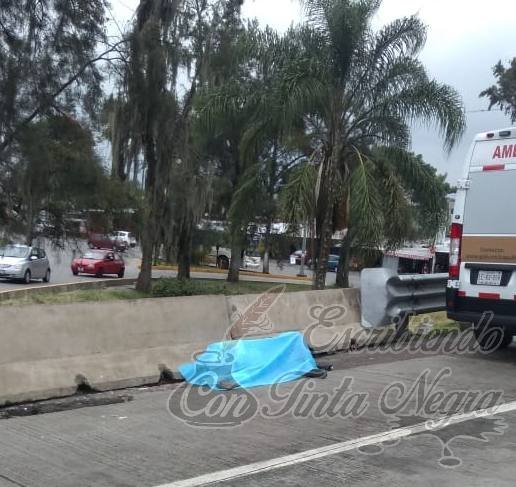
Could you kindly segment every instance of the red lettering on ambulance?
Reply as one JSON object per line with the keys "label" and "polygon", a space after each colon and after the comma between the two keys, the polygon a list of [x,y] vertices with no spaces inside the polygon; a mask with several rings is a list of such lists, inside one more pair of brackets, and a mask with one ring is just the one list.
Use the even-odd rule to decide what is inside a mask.
{"label": "red lettering on ambulance", "polygon": [[505,145],[503,146],[497,146],[494,152],[492,160],[493,159],[509,159],[515,157],[516,157],[516,145]]}
{"label": "red lettering on ambulance", "polygon": [[502,158],[512,158],[513,154],[513,146],[511,145],[507,145],[503,146],[502,154]]}

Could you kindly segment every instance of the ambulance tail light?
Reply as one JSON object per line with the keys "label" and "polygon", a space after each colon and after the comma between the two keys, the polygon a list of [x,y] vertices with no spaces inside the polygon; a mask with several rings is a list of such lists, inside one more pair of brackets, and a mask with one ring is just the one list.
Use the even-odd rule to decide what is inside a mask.
{"label": "ambulance tail light", "polygon": [[460,272],[461,258],[461,248],[462,242],[463,228],[462,224],[454,223],[451,225],[450,236],[450,247],[449,270],[449,278],[453,280],[459,279]]}

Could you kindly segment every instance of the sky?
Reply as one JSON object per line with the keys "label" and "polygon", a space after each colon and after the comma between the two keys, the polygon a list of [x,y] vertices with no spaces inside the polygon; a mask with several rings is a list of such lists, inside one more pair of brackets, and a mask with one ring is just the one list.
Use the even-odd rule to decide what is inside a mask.
{"label": "sky", "polygon": [[[467,129],[461,142],[449,154],[444,151],[442,139],[433,127],[414,127],[412,145],[412,150],[423,155],[425,160],[435,166],[439,172],[448,174],[448,179],[453,185],[461,175],[469,147],[476,133],[512,126],[510,120],[500,111],[487,112],[488,99],[478,97],[480,92],[495,83],[491,68],[500,60],[506,63],[516,55],[516,0],[498,0],[492,4],[483,0],[384,0],[373,24],[377,28],[397,18],[417,14],[428,27],[428,41],[420,57],[430,76],[441,82],[451,85],[461,94],[467,113]],[[246,17],[257,18],[262,26],[269,25],[280,31],[285,31],[293,23],[300,23],[303,14],[299,0],[245,0],[243,12]],[[132,16],[138,0],[111,0],[113,16],[122,24]]]}

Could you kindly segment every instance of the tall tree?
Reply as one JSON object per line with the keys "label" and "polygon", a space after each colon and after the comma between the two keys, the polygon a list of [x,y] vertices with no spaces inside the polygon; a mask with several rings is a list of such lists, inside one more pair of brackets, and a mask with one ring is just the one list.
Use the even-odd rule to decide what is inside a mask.
{"label": "tall tree", "polygon": [[99,45],[107,43],[104,31],[106,0],[93,0],[85,2],[54,0],[2,0],[0,11],[0,163],[5,162],[13,153],[17,138],[23,128],[45,115],[66,113],[72,116],[79,106],[84,110],[93,112],[100,97],[102,77],[98,63],[116,57],[117,46],[106,47],[99,52]]}
{"label": "tall tree", "polygon": [[256,74],[255,79],[260,82],[253,87],[254,95],[248,102],[252,107],[241,145],[241,153],[254,166],[251,173],[255,178],[246,183],[247,192],[239,192],[239,199],[235,200],[236,205],[245,207],[241,199],[246,198],[257,202],[248,218],[254,218],[255,223],[265,224],[263,272],[269,273],[270,240],[273,222],[279,217],[280,206],[278,197],[287,179],[290,170],[310,154],[306,154],[307,138],[300,116],[290,120],[283,109],[283,87],[285,66],[291,59],[291,49],[295,48],[287,36],[282,36],[267,27],[264,31],[254,30],[255,51],[252,64]]}
{"label": "tall tree", "polygon": [[[206,209],[211,188],[213,170],[210,158],[204,158],[202,137],[197,117],[194,115],[188,119],[182,164],[176,166],[176,172],[173,176],[174,187],[171,198],[173,227],[170,232],[174,246],[177,250],[178,278],[189,278],[194,225],[199,222]],[[191,92],[191,101],[193,106],[200,90],[209,85],[216,75],[218,63],[227,61],[223,58],[228,44],[241,28],[240,14],[243,0],[215,1],[207,18],[197,22],[193,36],[195,40],[192,55],[197,60],[196,71],[196,82],[193,86],[195,91]]]}
{"label": "tall tree", "polygon": [[[173,200],[174,174],[190,178],[195,171],[189,148],[192,109],[198,89],[206,75],[207,63],[214,34],[220,23],[226,21],[225,12],[232,9],[239,11],[242,0],[225,1],[219,0],[141,0],[136,13],[133,29],[129,36],[128,62],[125,68],[115,109],[114,124],[111,131],[114,147],[118,154],[114,159],[119,166],[121,159],[134,162],[142,158],[145,174],[146,211],[142,233],[142,265],[137,287],[141,291],[150,292],[153,254],[165,240],[165,234],[173,228],[170,218],[175,216],[178,224],[175,229],[188,233],[175,242],[182,247],[178,253],[188,253],[191,239],[188,235],[192,227],[191,207],[184,200],[175,206]],[[173,168],[183,164],[190,169],[177,171]],[[187,267],[189,261],[180,259]],[[188,271],[182,272],[187,278]],[[181,215],[180,208],[186,212]],[[186,179],[179,184],[187,183]]]}
{"label": "tall tree", "polygon": [[95,152],[94,139],[89,129],[84,127],[76,121],[64,116],[54,116],[43,120],[29,124],[19,133],[20,160],[8,173],[7,183],[9,190],[10,209],[15,216],[10,222],[14,232],[19,231],[24,232],[27,245],[32,245],[35,226],[42,212],[53,228],[52,236],[56,241],[64,237],[65,217],[72,211],[79,211],[85,208],[95,207],[101,195],[105,177],[101,163]]}
{"label": "tall tree", "polygon": [[516,58],[513,59],[507,69],[500,60],[493,68],[493,73],[496,79],[496,84],[481,92],[480,96],[489,98],[489,110],[497,106],[511,117],[512,122],[516,122]]}
{"label": "tall tree", "polygon": [[[285,75],[284,105],[286,111],[303,114],[307,132],[312,136],[312,147],[318,163],[320,175],[317,194],[316,225],[319,243],[316,257],[315,288],[322,289],[325,285],[328,257],[336,221],[348,229],[348,236],[352,236],[354,231],[350,200],[357,186],[361,182],[363,209],[372,205],[373,191],[369,191],[371,179],[366,177],[365,167],[371,147],[378,144],[406,149],[410,142],[410,124],[417,121],[438,126],[448,148],[452,147],[460,137],[465,127],[465,117],[460,97],[454,89],[430,79],[417,57],[426,41],[426,28],[417,17],[400,18],[376,32],[371,28],[371,20],[381,4],[381,0],[305,0],[307,25],[290,32],[291,39],[297,46]],[[374,234],[375,218],[370,218],[369,233]],[[343,251],[351,245],[348,237],[343,242]]]}
{"label": "tall tree", "polygon": [[223,55],[232,62],[226,63],[203,92],[199,105],[200,116],[206,127],[212,154],[218,162],[218,173],[226,182],[228,215],[231,239],[231,259],[228,281],[238,281],[242,254],[246,244],[246,233],[250,223],[262,223],[266,226],[264,272],[268,272],[269,237],[278,206],[276,199],[289,167],[299,159],[299,148],[290,143],[294,130],[285,122],[282,107],[281,91],[283,67],[289,55],[283,38],[270,29],[261,30],[251,21],[245,30],[241,29],[228,45]]}
{"label": "tall tree", "polygon": [[242,254],[246,245],[246,237],[249,220],[249,213],[254,206],[245,198],[239,198],[246,190],[249,179],[253,177],[251,168],[252,163],[241,152],[242,143],[254,106],[250,102],[259,83],[253,76],[253,55],[255,47],[254,38],[251,30],[255,30],[257,26],[250,26],[249,30],[243,31],[236,26],[235,36],[226,38],[213,60],[214,68],[208,81],[201,92],[197,104],[200,128],[205,133],[204,149],[214,163],[216,177],[220,179],[219,186],[225,188],[222,197],[226,202],[226,216],[229,221],[229,231],[231,243],[231,260],[227,281],[234,282],[239,281],[239,272],[242,261]]}

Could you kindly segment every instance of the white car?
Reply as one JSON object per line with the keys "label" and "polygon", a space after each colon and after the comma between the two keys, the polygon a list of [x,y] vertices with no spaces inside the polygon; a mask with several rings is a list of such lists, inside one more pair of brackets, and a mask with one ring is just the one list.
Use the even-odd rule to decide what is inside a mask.
{"label": "white car", "polygon": [[[211,251],[208,256],[208,263],[215,264],[217,268],[224,269],[229,269],[231,258],[231,250],[227,248],[221,247],[212,247]],[[245,269],[249,268],[252,269],[258,269],[262,264],[261,258],[256,256],[251,256],[245,255],[241,266]]]}
{"label": "white car", "polygon": [[245,255],[244,258],[244,268],[257,269],[262,266],[262,259],[258,256],[251,256]]}
{"label": "white car", "polygon": [[110,234],[110,238],[115,242],[124,244],[127,248],[131,247],[132,248],[136,247],[137,243],[136,239],[132,233],[127,231],[117,231]]}
{"label": "white car", "polygon": [[50,265],[44,249],[22,245],[8,245],[0,249],[0,278],[16,280],[21,280],[28,285],[34,279],[40,279],[47,283],[50,281],[51,273]]}

